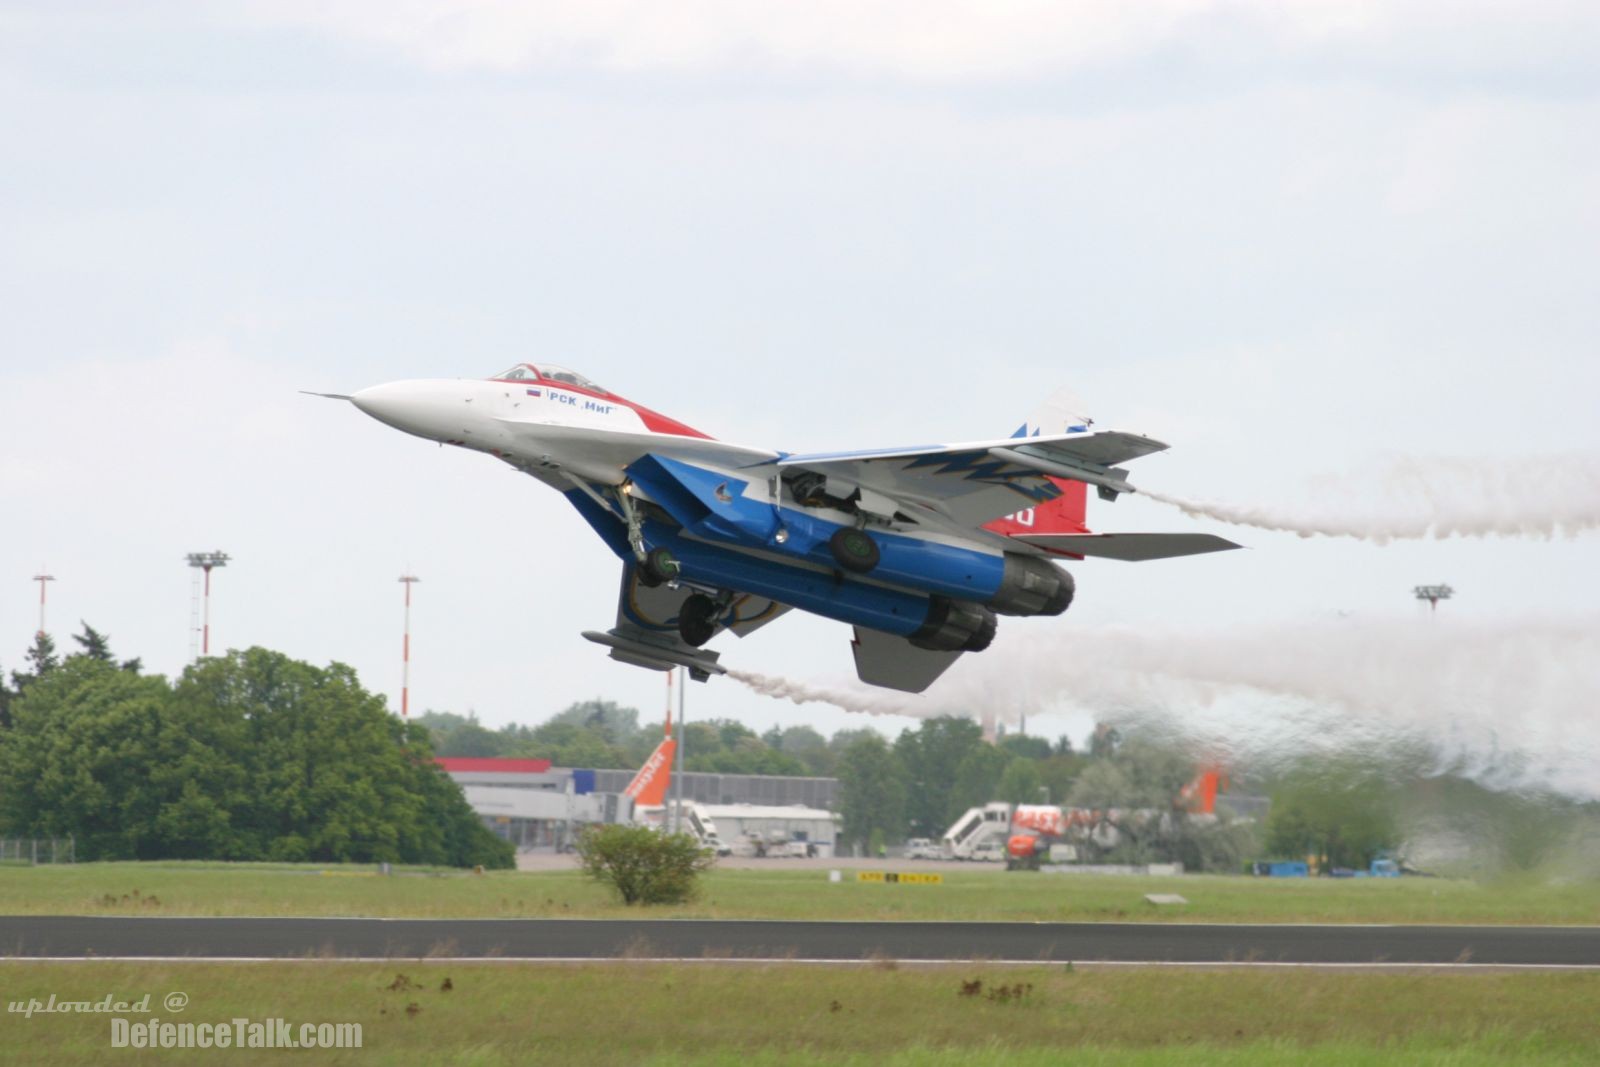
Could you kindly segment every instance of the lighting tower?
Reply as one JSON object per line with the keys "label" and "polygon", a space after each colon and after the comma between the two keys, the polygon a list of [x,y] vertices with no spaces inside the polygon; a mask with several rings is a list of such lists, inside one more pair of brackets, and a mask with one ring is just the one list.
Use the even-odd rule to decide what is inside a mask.
{"label": "lighting tower", "polygon": [[209,604],[211,573],[213,568],[226,566],[231,557],[220,551],[187,554],[188,565],[197,570],[195,584],[200,585],[200,572],[203,572],[202,621],[197,631],[194,623],[194,597],[192,593],[191,601],[191,659],[195,658],[194,640],[197,632],[201,642],[199,656],[209,656]]}
{"label": "lighting tower", "polygon": [[404,629],[402,655],[402,681],[401,708],[403,720],[409,716],[409,659],[410,617],[412,586],[421,579],[413,575],[404,574],[397,580],[405,586],[404,609]]}
{"label": "lighting tower", "polygon": [[1430,618],[1436,613],[1437,603],[1441,600],[1446,600],[1452,598],[1454,592],[1453,588],[1445,584],[1413,587],[1414,596],[1420,601],[1426,601],[1430,606]]}
{"label": "lighting tower", "polygon": [[37,633],[41,637],[45,634],[46,622],[46,593],[47,583],[57,579],[52,575],[41,573],[33,576],[32,580],[38,582],[40,587],[39,610],[39,621]]}

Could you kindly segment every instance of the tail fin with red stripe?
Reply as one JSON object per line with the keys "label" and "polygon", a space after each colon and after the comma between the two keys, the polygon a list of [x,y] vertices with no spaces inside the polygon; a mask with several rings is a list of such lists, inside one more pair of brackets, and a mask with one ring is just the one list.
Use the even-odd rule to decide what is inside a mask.
{"label": "tail fin with red stripe", "polygon": [[[986,524],[985,529],[1008,536],[1032,534],[1074,534],[1088,532],[1086,521],[1087,485],[1082,482],[1051,477],[1050,481],[1062,491],[1059,497]],[[1082,401],[1070,390],[1062,389],[1057,391],[1010,436],[1021,439],[1046,434],[1088,432],[1095,421],[1084,413]]]}

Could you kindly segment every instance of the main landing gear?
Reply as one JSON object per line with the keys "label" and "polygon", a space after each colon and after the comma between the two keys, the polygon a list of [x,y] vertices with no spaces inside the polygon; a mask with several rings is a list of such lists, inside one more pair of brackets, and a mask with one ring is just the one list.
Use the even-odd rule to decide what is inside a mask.
{"label": "main landing gear", "polygon": [[687,597],[679,608],[678,619],[679,636],[685,643],[693,647],[700,647],[710,640],[716,630],[718,617],[722,609],[711,597],[696,593]]}
{"label": "main landing gear", "polygon": [[874,569],[880,561],[880,551],[872,537],[862,529],[854,527],[845,527],[836,531],[829,539],[829,548],[834,559],[842,569],[853,573],[864,574]]}

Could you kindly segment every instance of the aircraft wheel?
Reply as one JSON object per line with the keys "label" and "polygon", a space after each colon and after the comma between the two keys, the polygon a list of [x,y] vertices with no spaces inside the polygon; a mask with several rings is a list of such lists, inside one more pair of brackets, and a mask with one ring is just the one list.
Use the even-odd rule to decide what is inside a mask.
{"label": "aircraft wheel", "polygon": [[829,540],[830,550],[835,560],[842,569],[856,573],[868,573],[876,567],[880,560],[880,551],[872,537],[862,530],[854,527],[838,529]]}
{"label": "aircraft wheel", "polygon": [[700,594],[694,594],[687,598],[679,609],[678,622],[679,635],[684,642],[693,647],[700,647],[710,640],[716,629],[714,618],[716,611],[716,605],[710,598]]}
{"label": "aircraft wheel", "polygon": [[639,566],[640,579],[643,584],[654,587],[676,580],[681,574],[681,564],[668,548],[658,547],[650,550],[643,564]]}

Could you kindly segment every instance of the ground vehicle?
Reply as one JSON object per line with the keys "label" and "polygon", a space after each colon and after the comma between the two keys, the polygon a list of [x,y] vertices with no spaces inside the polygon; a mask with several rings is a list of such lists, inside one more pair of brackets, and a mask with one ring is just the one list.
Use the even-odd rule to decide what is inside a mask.
{"label": "ground vehicle", "polygon": [[[703,846],[711,850],[718,856],[733,855],[734,847],[720,839],[715,823],[699,804],[691,801],[683,803],[683,824],[680,831],[690,834]],[[673,804],[663,805],[637,805],[634,810],[634,817],[636,822],[662,829],[672,826]]]}
{"label": "ground vehicle", "polygon": [[1373,860],[1367,869],[1331,868],[1327,872],[1329,876],[1338,878],[1342,877],[1365,878],[1369,877],[1388,878],[1397,878],[1401,876],[1401,871],[1397,862],[1393,858],[1380,857]]}
{"label": "ground vehicle", "polygon": [[1011,815],[1011,806],[1002,802],[994,802],[979,808],[972,808],[957,819],[941,840],[941,856],[948,859],[972,859],[974,850],[990,841],[1003,841],[1009,831]]}
{"label": "ground vehicle", "polygon": [[973,849],[968,857],[971,861],[994,862],[1003,862],[1006,858],[1006,852],[1004,844],[998,840],[986,840]]}
{"label": "ground vehicle", "polygon": [[929,838],[912,838],[907,841],[904,856],[908,859],[923,859],[930,860],[942,858],[942,852],[939,846]]}
{"label": "ground vehicle", "polygon": [[1250,873],[1256,876],[1267,877],[1309,877],[1309,865],[1304,861],[1257,861],[1252,864]]}

